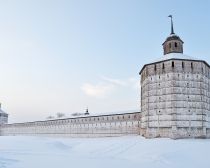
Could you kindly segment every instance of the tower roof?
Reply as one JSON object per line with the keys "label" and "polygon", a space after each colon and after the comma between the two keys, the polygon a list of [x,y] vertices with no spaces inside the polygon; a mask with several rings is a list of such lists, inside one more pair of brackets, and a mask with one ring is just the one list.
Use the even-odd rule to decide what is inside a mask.
{"label": "tower roof", "polygon": [[176,40],[183,42],[181,43],[184,43],[179,36],[175,34],[172,34],[168,36],[165,41],[162,45],[165,45],[163,44],[169,41]]}
{"label": "tower roof", "polygon": [[2,110],[1,107],[1,102],[0,104],[0,113],[1,113],[8,114]]}

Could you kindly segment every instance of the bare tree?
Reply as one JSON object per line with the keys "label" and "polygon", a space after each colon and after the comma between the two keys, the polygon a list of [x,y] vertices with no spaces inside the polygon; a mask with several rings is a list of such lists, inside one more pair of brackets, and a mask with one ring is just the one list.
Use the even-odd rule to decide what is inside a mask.
{"label": "bare tree", "polygon": [[57,118],[61,118],[66,116],[65,115],[64,113],[57,112],[59,113],[56,113]]}
{"label": "bare tree", "polygon": [[70,115],[75,116],[80,116],[84,114],[82,113],[73,113]]}
{"label": "bare tree", "polygon": [[49,116],[45,119],[54,119],[54,116]]}

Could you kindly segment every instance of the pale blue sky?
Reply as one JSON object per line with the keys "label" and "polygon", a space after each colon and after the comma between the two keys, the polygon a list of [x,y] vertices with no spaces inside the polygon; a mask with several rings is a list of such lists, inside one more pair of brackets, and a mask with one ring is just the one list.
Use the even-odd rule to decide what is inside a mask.
{"label": "pale blue sky", "polygon": [[3,109],[10,114],[10,122],[16,122],[37,120],[41,120],[58,112],[63,112],[69,117],[71,113],[78,112],[83,112],[87,105],[92,113],[139,109],[140,94],[139,85],[139,71],[144,64],[149,62],[162,56],[162,44],[170,32],[170,23],[167,17],[171,13],[174,17],[174,25],[175,33],[179,35],[184,42],[184,53],[210,62],[210,52],[209,48],[210,44],[209,36],[210,32],[210,1],[204,0],[201,1],[181,0],[172,1],[162,0],[57,0],[0,0],[0,74],[1,79],[0,86],[0,100],[3,105]]}

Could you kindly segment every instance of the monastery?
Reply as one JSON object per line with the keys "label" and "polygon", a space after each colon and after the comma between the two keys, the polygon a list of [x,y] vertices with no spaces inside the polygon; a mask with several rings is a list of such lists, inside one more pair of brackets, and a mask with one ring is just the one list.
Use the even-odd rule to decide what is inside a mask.
{"label": "monastery", "polygon": [[86,115],[70,118],[20,123],[7,124],[8,119],[8,115],[0,109],[0,135],[22,135],[45,136],[87,137],[115,136],[130,135],[140,135],[149,138],[163,137],[175,139],[184,138],[210,138],[210,66],[206,61],[190,57],[184,54],[183,53],[183,45],[184,43],[178,35],[174,32],[172,16],[170,14],[171,22],[171,33],[162,44],[163,48],[163,56],[155,61],[144,65],[140,72],[141,94],[141,111],[126,112],[110,114],[91,115],[87,112]]}

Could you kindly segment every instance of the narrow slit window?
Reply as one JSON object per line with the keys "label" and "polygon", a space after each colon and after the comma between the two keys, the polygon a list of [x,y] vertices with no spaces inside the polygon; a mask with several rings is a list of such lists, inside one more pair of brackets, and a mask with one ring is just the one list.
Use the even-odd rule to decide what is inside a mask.
{"label": "narrow slit window", "polygon": [[177,43],[175,41],[175,47],[177,47]]}
{"label": "narrow slit window", "polygon": [[191,67],[193,70],[193,63],[191,61]]}
{"label": "narrow slit window", "polygon": [[172,68],[174,68],[174,61],[172,61]]}
{"label": "narrow slit window", "polygon": [[182,68],[184,68],[184,62],[182,62]]}
{"label": "narrow slit window", "polygon": [[162,67],[162,69],[165,69],[165,66],[163,62]]}

